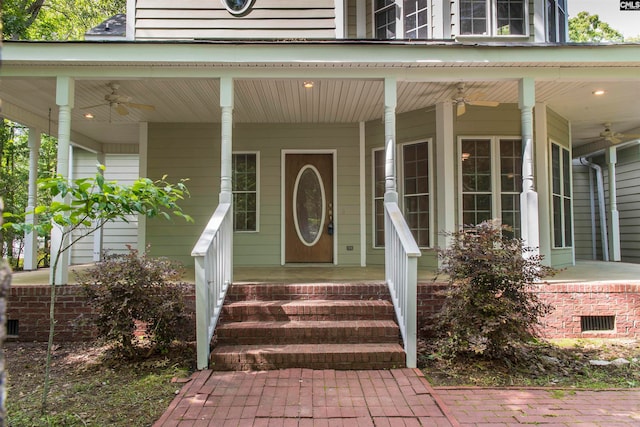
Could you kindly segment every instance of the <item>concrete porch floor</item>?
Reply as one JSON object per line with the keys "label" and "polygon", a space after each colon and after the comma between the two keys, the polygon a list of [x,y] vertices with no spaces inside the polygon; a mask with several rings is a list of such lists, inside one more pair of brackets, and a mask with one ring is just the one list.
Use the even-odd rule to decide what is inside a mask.
{"label": "concrete porch floor", "polygon": [[[303,266],[245,267],[235,267],[234,272],[234,282],[265,282],[288,283],[332,282],[351,282],[384,281],[384,266],[350,267],[327,265],[318,266],[305,265]],[[577,261],[575,266],[571,266],[561,270],[554,276],[543,279],[551,283],[565,282],[582,283],[623,281],[627,283],[640,282],[640,264],[616,262],[590,261]],[[14,272],[12,281],[13,285],[40,285],[48,283],[49,269],[40,269],[36,271]],[[421,283],[433,281],[436,276],[435,271],[427,269],[418,269],[418,279]],[[83,271],[92,265],[80,265],[70,267],[69,283],[76,283],[74,271]],[[187,268],[183,281],[194,282],[194,268]],[[445,276],[440,275],[436,280],[441,281],[447,280]]]}

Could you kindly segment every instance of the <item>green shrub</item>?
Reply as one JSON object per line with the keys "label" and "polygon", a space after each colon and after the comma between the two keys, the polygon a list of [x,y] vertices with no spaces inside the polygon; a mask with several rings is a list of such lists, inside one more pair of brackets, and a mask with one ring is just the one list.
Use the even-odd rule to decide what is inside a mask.
{"label": "green shrub", "polygon": [[541,264],[542,257],[536,254],[534,249],[525,246],[522,240],[510,237],[510,228],[490,222],[484,222],[476,226],[466,228],[450,235],[452,242],[449,248],[439,251],[442,264],[440,271],[449,276],[449,285],[442,310],[435,318],[435,333],[439,340],[438,345],[444,354],[451,356],[475,354],[491,358],[511,358],[519,346],[533,338],[542,317],[551,311],[551,307],[540,300],[536,294],[529,291],[530,286],[542,277],[553,273],[552,269]]}
{"label": "green shrub", "polygon": [[184,271],[179,263],[163,258],[150,258],[145,251],[141,256],[136,250],[129,248],[129,253],[122,255],[108,255],[93,267],[78,275],[78,282],[82,285],[89,304],[93,312],[91,319],[97,328],[99,337],[104,338],[107,342],[117,344],[116,349],[125,357],[135,357],[140,346],[140,340],[136,338],[136,330],[142,325],[146,327],[146,337],[153,348],[165,348],[173,341],[180,338],[182,332],[187,327],[190,316],[185,310],[185,284],[178,283]]}

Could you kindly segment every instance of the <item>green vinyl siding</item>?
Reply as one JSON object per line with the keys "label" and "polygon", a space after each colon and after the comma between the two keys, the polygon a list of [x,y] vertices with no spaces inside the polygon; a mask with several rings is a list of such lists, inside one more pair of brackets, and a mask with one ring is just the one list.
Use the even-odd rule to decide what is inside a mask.
{"label": "green vinyl siding", "polygon": [[[334,213],[338,243],[336,256],[340,265],[360,265],[359,166],[359,133],[357,124],[324,125],[310,124],[285,125],[275,124],[236,124],[233,130],[233,151],[254,151],[260,153],[260,230],[256,233],[234,233],[234,261],[236,265],[258,266],[281,265],[281,162],[282,150],[335,150],[337,158],[337,200]],[[149,176],[154,180],[167,173],[170,179],[190,178],[187,184],[192,196],[183,202],[184,211],[194,217],[195,224],[186,224],[178,220],[168,221],[156,220],[147,222],[147,241],[152,247],[152,253],[177,259],[188,265],[194,264],[189,253],[216,207],[220,188],[220,127],[216,124],[160,124],[150,123],[149,128],[148,157]],[[347,251],[347,246],[354,248]]]}
{"label": "green vinyl siding", "polygon": [[[547,134],[550,146],[548,147],[551,153],[551,141],[563,148],[570,150],[570,127],[568,121],[551,109],[547,109]],[[553,234],[550,237],[552,245],[551,254],[551,265],[554,267],[561,267],[573,265],[574,259],[574,247],[557,248],[553,248]],[[550,218],[553,218],[553,200],[550,200]],[[549,169],[550,178],[552,178],[552,171]],[[551,154],[548,160],[551,163]],[[552,193],[550,188],[550,198]],[[571,185],[570,181],[567,185]],[[550,230],[553,233],[553,229]]]}

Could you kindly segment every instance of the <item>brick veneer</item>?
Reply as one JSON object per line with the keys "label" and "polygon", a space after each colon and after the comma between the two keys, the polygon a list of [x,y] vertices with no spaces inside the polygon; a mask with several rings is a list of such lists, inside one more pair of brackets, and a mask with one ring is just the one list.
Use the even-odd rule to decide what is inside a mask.
{"label": "brick veneer", "polygon": [[[10,290],[7,311],[7,320],[18,320],[18,337],[8,339],[16,339],[23,342],[48,340],[51,289],[49,285],[13,285]],[[55,321],[55,340],[62,342],[69,341],[84,341],[94,339],[96,335],[96,330],[80,320],[91,313],[91,309],[87,306],[86,299],[82,294],[82,287],[75,285],[65,285],[56,287]],[[187,306],[190,311],[195,311],[195,295],[192,287],[187,296]],[[194,326],[188,333],[187,340],[195,340],[195,319]]]}
{"label": "brick veneer", "polygon": [[[535,289],[544,301],[551,303],[556,310],[544,319],[545,327],[542,331],[543,335],[549,338],[568,337],[617,337],[640,338],[640,284],[618,283],[558,283],[537,285]],[[46,341],[48,336],[48,324],[50,293],[50,286],[11,286],[6,318],[19,320],[19,341]],[[78,286],[69,285],[57,287],[56,320],[56,341],[76,341],[92,339],[96,332],[89,327],[78,324],[77,319],[79,315],[90,313]],[[444,283],[431,282],[418,284],[418,322],[423,323],[440,310],[443,300],[441,292],[447,287]],[[585,315],[614,315],[616,319],[615,332],[581,332],[580,317]],[[377,285],[371,284],[370,294],[366,299],[373,298],[380,293]],[[193,311],[194,291],[189,294],[189,309]],[[342,285],[345,289],[344,294],[350,294],[350,285]],[[293,290],[288,286],[281,286],[278,290],[287,291]],[[188,339],[193,339],[195,326],[192,331]],[[229,298],[234,298],[232,291]]]}
{"label": "brick veneer", "polygon": [[[599,282],[589,283],[545,283],[534,286],[533,291],[538,293],[541,299],[554,307],[553,312],[544,318],[541,333],[545,338],[579,338],[583,337],[624,338],[640,338],[640,284],[613,282],[609,283]],[[419,322],[425,322],[441,309],[443,301],[442,291],[446,290],[446,283],[419,283],[418,288],[418,316]],[[581,332],[581,316],[615,316],[615,332]]]}

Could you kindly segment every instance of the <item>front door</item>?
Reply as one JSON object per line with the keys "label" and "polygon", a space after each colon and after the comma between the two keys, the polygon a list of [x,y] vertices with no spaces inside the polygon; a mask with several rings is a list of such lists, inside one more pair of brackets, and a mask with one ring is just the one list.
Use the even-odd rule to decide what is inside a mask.
{"label": "front door", "polygon": [[333,263],[333,159],[332,154],[285,154],[285,259],[285,263]]}

